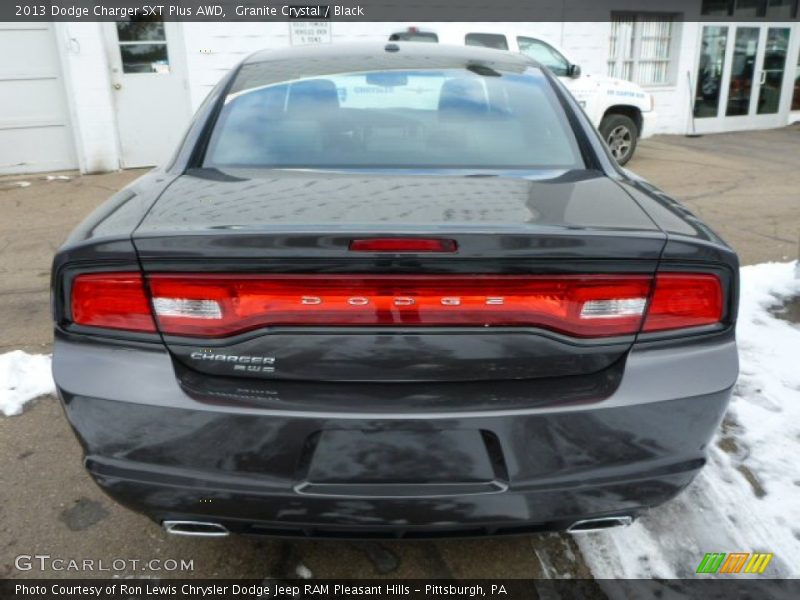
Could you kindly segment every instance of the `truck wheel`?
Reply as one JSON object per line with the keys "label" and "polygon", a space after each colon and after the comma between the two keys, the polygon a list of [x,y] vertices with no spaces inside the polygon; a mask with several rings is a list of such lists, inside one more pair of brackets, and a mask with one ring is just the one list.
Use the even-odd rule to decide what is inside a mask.
{"label": "truck wheel", "polygon": [[620,165],[625,165],[633,155],[637,144],[639,133],[638,129],[634,121],[627,116],[620,114],[609,114],[604,117],[599,126],[599,130],[614,157]]}

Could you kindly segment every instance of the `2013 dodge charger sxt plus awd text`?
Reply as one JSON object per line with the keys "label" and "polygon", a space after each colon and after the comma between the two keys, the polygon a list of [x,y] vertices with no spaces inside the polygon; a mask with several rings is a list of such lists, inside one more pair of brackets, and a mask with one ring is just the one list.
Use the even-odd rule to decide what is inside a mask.
{"label": "2013 dodge charger sxt plus awd text", "polygon": [[577,531],[623,524],[684,489],[704,464],[706,448],[726,408],[738,368],[734,333],[738,278],[736,254],[702,222],[659,190],[618,167],[574,100],[553,75],[527,57],[488,49],[392,43],[264,52],[248,57],[209,93],[171,164],[146,175],[115,195],[76,229],[54,259],[53,280],[55,330],[54,375],[66,414],[82,445],[87,470],[107,494],[177,533],[220,536],[230,532],[276,535],[402,537],[491,534],[560,529]]}

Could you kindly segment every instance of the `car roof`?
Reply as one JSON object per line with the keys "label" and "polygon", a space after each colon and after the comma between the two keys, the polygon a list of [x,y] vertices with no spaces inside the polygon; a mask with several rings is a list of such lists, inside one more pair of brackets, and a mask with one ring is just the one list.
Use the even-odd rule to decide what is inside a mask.
{"label": "car roof", "polygon": [[[528,68],[540,66],[534,60],[522,54],[473,46],[462,46],[414,42],[372,42],[294,47],[258,51],[244,60],[244,65],[262,64],[267,71],[286,72],[285,80],[327,74],[389,69],[448,68],[462,68],[479,65],[506,71],[521,72]],[[280,79],[268,77],[276,82]]]}

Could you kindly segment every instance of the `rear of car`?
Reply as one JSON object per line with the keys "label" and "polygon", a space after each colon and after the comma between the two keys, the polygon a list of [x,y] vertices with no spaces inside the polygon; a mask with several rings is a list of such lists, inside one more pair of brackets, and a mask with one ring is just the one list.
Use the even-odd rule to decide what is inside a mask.
{"label": "rear of car", "polygon": [[705,462],[705,449],[724,412],[737,372],[735,337],[737,262],[734,253],[702,223],[650,185],[621,173],[582,113],[558,81],[525,57],[495,51],[400,43],[381,46],[294,50],[253,55],[221,82],[200,110],[172,166],[149,174],[111,199],[77,229],[56,256],[52,276],[55,324],[54,374],[65,412],[84,448],[86,468],[107,494],[178,533],[216,536],[227,532],[309,536],[396,537],[491,534],[560,529],[583,530],[622,524],[683,490]]}

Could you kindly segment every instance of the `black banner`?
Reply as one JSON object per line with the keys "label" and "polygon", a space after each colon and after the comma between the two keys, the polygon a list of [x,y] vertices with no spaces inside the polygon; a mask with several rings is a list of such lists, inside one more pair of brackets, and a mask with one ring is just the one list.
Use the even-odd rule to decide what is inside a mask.
{"label": "black banner", "polygon": [[206,600],[260,600],[272,598],[303,600],[334,600],[357,599],[416,600],[478,598],[501,600],[572,599],[641,599],[701,598],[705,600],[758,599],[795,599],[800,597],[800,580],[746,579],[733,575],[726,579],[643,580],[533,580],[529,579],[465,580],[286,580],[174,580],[168,579],[0,580],[0,597],[4,600],[83,600],[95,598],[105,600],[155,600],[200,598]]}
{"label": "black banner", "polygon": [[[611,13],[638,11],[668,14],[676,20],[699,21],[735,20],[740,17],[733,8],[726,14],[717,10],[719,3],[709,3],[702,0],[557,0],[340,0],[328,4],[285,2],[270,0],[219,0],[215,2],[199,0],[4,0],[0,4],[0,21],[111,21],[135,19],[151,19],[177,21],[284,21],[301,19],[308,20],[363,21],[438,21],[455,22],[464,21],[499,22],[512,21],[609,21]],[[765,2],[763,13],[741,15],[741,19],[778,21],[797,18],[796,3],[789,18],[785,12],[771,12]]]}

